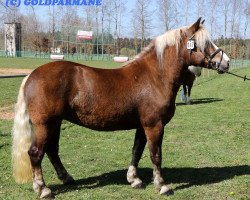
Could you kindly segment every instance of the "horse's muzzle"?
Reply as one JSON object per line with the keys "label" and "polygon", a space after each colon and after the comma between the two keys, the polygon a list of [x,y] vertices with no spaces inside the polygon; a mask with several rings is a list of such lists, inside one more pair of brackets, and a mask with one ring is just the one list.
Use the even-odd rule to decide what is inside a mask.
{"label": "horse's muzzle", "polygon": [[225,73],[229,71],[229,61],[224,61],[226,62],[218,63],[216,61],[215,68],[219,74]]}

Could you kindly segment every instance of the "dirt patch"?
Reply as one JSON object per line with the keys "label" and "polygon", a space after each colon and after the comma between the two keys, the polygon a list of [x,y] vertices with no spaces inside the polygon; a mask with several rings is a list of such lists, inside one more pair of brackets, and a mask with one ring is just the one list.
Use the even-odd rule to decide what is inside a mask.
{"label": "dirt patch", "polygon": [[0,120],[10,120],[14,119],[14,112],[0,112]]}
{"label": "dirt patch", "polygon": [[0,75],[13,74],[28,74],[32,72],[32,70],[30,69],[24,69],[10,68],[0,68]]}
{"label": "dirt patch", "polygon": [[[32,69],[25,69],[9,68],[0,68],[0,75],[12,75],[16,74],[14,75],[21,74],[28,74],[32,72]],[[1,119],[8,120],[12,120],[14,117],[14,105],[9,105],[11,106],[1,107],[0,110],[0,121]]]}
{"label": "dirt patch", "polygon": [[14,119],[14,105],[10,105],[10,106],[0,108],[0,120],[10,120]]}

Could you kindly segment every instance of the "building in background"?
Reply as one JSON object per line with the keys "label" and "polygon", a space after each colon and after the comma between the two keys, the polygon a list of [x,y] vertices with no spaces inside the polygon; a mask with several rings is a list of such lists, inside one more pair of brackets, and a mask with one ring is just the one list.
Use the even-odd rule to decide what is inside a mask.
{"label": "building in background", "polygon": [[21,57],[21,23],[5,23],[4,25],[5,43],[5,50],[6,56]]}

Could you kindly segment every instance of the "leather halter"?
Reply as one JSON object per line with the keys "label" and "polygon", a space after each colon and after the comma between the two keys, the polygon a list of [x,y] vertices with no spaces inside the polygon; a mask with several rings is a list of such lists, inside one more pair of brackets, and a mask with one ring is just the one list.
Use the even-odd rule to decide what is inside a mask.
{"label": "leather halter", "polygon": [[[208,67],[209,67],[218,71],[222,61],[224,52],[223,51],[222,49],[218,48],[216,51],[209,56],[207,57],[206,55],[205,58],[207,59],[208,63]],[[219,63],[217,62],[212,61],[212,60],[218,53],[222,52],[221,55],[221,57]],[[188,50],[190,50],[189,59],[189,63],[191,60],[191,55],[194,48]],[[189,39],[188,41],[192,41],[193,40],[194,42],[194,39],[193,39],[195,35],[194,33]]]}
{"label": "leather halter", "polygon": [[[223,55],[224,53],[222,49],[219,48],[207,58],[208,62],[208,66],[212,68],[217,70],[218,72],[219,68],[219,67],[222,61]],[[213,62],[212,60],[219,52],[223,52],[221,54],[220,62],[219,63],[217,62]]]}

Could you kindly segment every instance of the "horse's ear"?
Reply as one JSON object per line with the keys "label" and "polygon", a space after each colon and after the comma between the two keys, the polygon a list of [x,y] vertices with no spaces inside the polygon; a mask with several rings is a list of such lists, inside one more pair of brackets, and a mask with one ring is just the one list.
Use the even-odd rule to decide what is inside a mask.
{"label": "horse's ear", "polygon": [[206,19],[202,20],[201,24],[204,24],[205,20]]}
{"label": "horse's ear", "polygon": [[200,29],[201,16],[189,29],[189,31],[192,33],[190,34],[194,34],[197,30],[198,32],[199,27]]}

